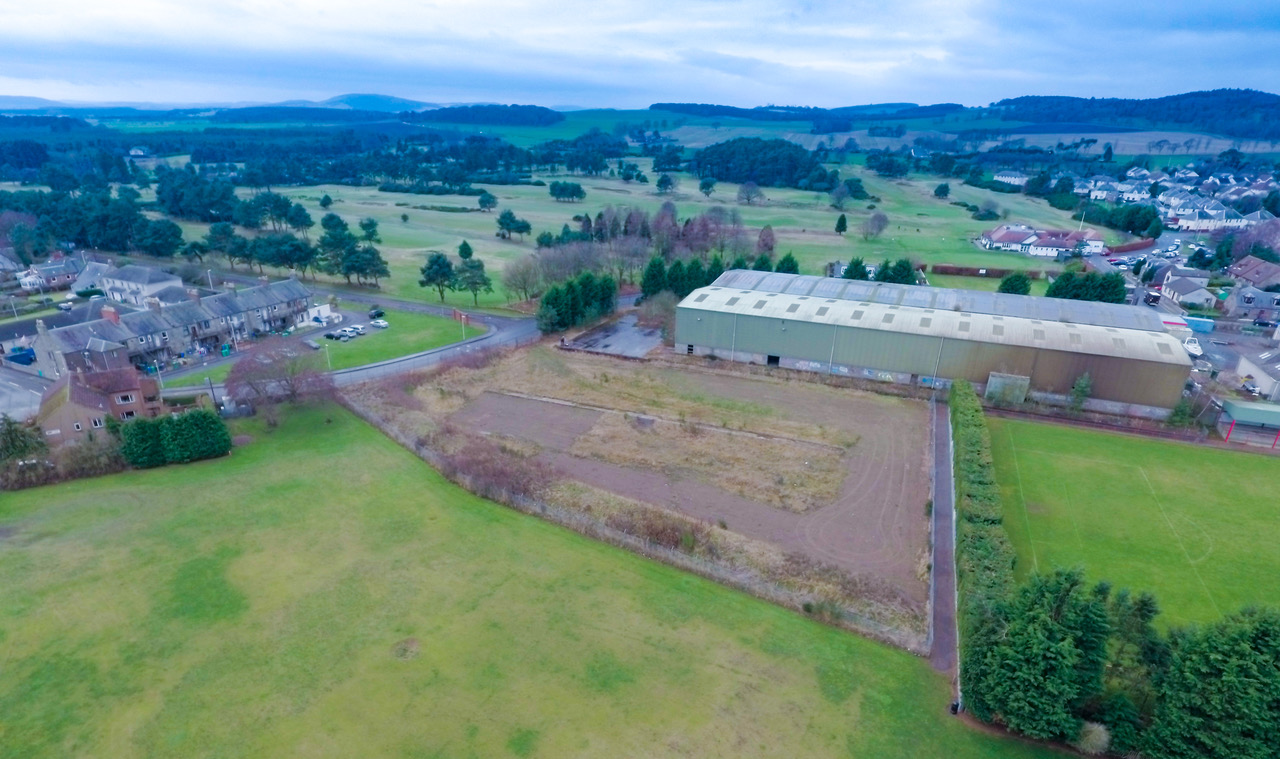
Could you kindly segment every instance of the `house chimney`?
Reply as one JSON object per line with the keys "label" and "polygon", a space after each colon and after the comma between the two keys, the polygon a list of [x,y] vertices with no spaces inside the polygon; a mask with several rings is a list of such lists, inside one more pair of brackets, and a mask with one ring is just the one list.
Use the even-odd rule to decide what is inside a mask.
{"label": "house chimney", "polygon": [[101,317],[113,323],[118,325],[120,322],[119,314],[113,306],[107,305],[102,307],[101,312]]}
{"label": "house chimney", "polygon": [[158,298],[150,297],[144,300],[148,309],[158,312],[161,310],[161,304]]}
{"label": "house chimney", "polygon": [[198,288],[187,288],[187,294],[189,299],[197,304],[201,304],[201,294]]}

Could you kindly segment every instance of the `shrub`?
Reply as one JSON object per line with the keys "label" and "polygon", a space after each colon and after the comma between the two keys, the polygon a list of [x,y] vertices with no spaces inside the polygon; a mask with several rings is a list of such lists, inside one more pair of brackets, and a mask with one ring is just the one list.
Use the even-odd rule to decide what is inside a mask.
{"label": "shrub", "polygon": [[1101,755],[1107,752],[1111,744],[1109,729],[1102,723],[1085,721],[1079,736],[1072,745],[1082,753],[1093,756]]}
{"label": "shrub", "polygon": [[460,449],[443,457],[441,472],[451,480],[462,483],[473,493],[492,500],[507,502],[513,497],[533,497],[549,486],[554,478],[554,470],[547,465],[525,459],[491,441],[476,437],[468,437]]}
{"label": "shrub", "polygon": [[231,438],[223,420],[210,410],[195,409],[178,416],[171,416],[155,419],[136,419],[123,425],[120,430],[122,438],[121,454],[133,468],[151,468],[172,463],[184,463],[226,455],[232,448]]}

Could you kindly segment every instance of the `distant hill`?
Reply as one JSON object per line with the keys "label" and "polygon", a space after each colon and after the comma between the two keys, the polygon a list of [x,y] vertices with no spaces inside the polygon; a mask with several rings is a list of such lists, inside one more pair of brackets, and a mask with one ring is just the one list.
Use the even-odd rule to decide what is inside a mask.
{"label": "distant hill", "polygon": [[437,104],[378,94],[344,94],[320,101],[300,100],[291,100],[271,105],[278,107],[344,109],[390,113],[398,113],[404,111],[413,111],[437,107]]}
{"label": "distant hill", "polygon": [[402,120],[418,123],[438,123],[482,125],[531,126],[548,126],[565,120],[564,114],[541,106],[529,105],[470,105],[441,108],[416,112],[404,112],[399,115]]}
{"label": "distant hill", "polygon": [[991,109],[1007,120],[1034,122],[1038,124],[1111,124],[1124,127],[1198,131],[1242,139],[1280,140],[1280,95],[1251,90],[1220,89],[1194,92],[1152,99],[1084,98],[1053,96],[1027,96],[999,101]]}
{"label": "distant hill", "polygon": [[15,110],[36,110],[63,107],[63,103],[38,97],[20,96],[8,96],[0,95],[0,110],[10,111]]}
{"label": "distant hill", "polygon": [[841,107],[832,109],[798,106],[763,106],[748,108],[711,104],[689,103],[654,103],[648,109],[706,117],[739,118],[758,121],[808,121],[838,118],[846,119],[859,117],[870,118],[893,115],[905,110],[918,109],[918,105],[911,103],[888,103]]}
{"label": "distant hill", "polygon": [[242,108],[224,109],[217,112],[211,117],[214,122],[227,123],[274,123],[278,122],[301,123],[351,123],[387,121],[395,118],[395,114],[382,111],[376,111],[321,107],[285,106],[257,106]]}

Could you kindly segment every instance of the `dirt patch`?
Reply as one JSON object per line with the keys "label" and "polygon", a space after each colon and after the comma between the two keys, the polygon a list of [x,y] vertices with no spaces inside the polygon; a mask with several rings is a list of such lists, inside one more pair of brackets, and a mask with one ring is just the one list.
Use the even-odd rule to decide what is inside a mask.
{"label": "dirt patch", "polygon": [[237,435],[232,438],[233,447],[243,447],[253,443],[253,437],[249,435]]}
{"label": "dirt patch", "polygon": [[18,528],[13,526],[6,526],[0,525],[0,541],[4,541],[12,537],[18,533]]}
{"label": "dirt patch", "polygon": [[[841,598],[871,588],[894,609],[909,609],[913,629],[922,630],[928,592],[921,567],[927,567],[928,521],[925,509],[931,483],[928,410],[924,402],[771,376],[749,376],[726,369],[703,370],[654,361],[640,362],[542,346],[514,352],[484,367],[454,369],[418,377],[410,390],[403,377],[395,392],[381,392],[375,383],[348,391],[406,440],[437,441],[451,430],[481,434],[519,448],[531,461],[551,465],[568,479],[543,497],[554,506],[595,514],[605,497],[681,515],[707,525],[720,525],[756,549],[740,554],[767,571],[825,578],[805,588],[827,587]],[[838,583],[806,564],[842,571],[845,580]]]}
{"label": "dirt patch", "polygon": [[396,643],[392,648],[392,654],[396,659],[403,660],[410,660],[415,658],[419,655],[420,647],[418,639],[410,637],[402,640]]}
{"label": "dirt patch", "polygon": [[694,479],[766,505],[802,513],[834,501],[846,473],[842,459],[845,451],[831,446],[784,438],[767,438],[726,431],[687,422],[680,423],[622,414],[604,414],[588,432],[578,437],[568,451],[574,455],[629,467],[657,471],[674,481]]}

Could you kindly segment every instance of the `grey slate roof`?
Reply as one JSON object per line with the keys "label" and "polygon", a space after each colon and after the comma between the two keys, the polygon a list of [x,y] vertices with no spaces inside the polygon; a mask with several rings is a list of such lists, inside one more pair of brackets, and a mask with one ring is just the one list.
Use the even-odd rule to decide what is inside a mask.
{"label": "grey slate roof", "polygon": [[939,310],[1026,318],[1045,321],[1160,332],[1167,331],[1161,316],[1146,308],[1134,306],[964,290],[837,279],[812,276],[738,270],[731,270],[721,275],[711,286],[730,289],[803,295],[819,298],[916,307]]}
{"label": "grey slate roof", "polygon": [[130,282],[137,284],[152,284],[174,280],[181,281],[177,276],[152,267],[129,264],[122,267],[116,268],[104,275],[106,278]]}
{"label": "grey slate roof", "polygon": [[204,298],[199,302],[188,300],[163,306],[158,309],[145,309],[120,315],[119,324],[100,318],[80,324],[75,324],[51,330],[49,335],[64,352],[83,350],[88,342],[95,338],[120,343],[145,335],[157,335],[162,332],[182,330],[206,321],[214,321],[224,316],[232,316],[293,301],[310,299],[310,291],[295,280],[291,279],[234,292],[228,292]]}
{"label": "grey slate roof", "polygon": [[1181,296],[1185,296],[1197,291],[1204,290],[1208,292],[1204,285],[1201,281],[1192,279],[1182,278],[1181,277],[1172,280],[1165,286],[1165,290],[1168,290]]}

